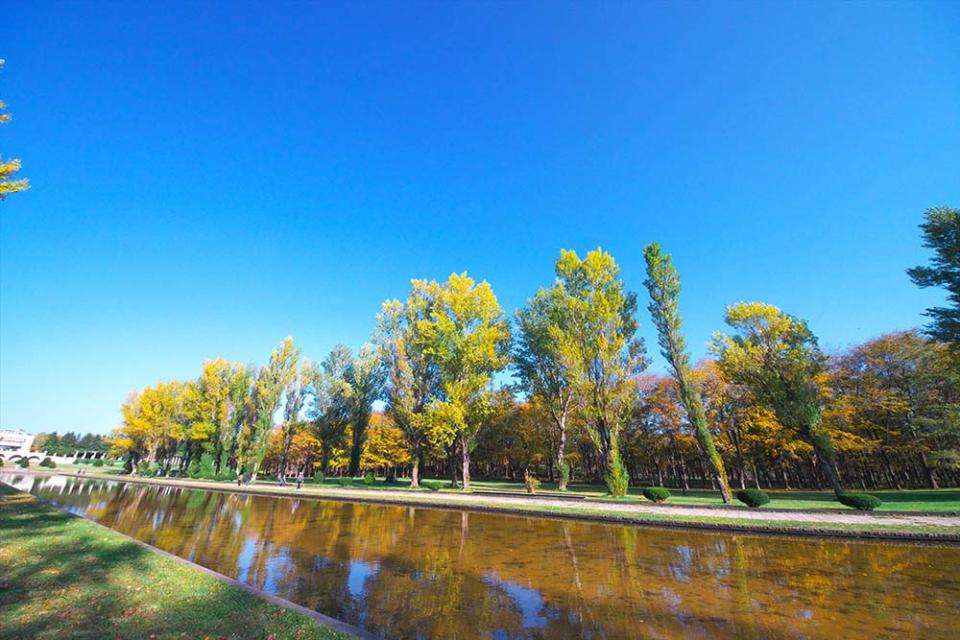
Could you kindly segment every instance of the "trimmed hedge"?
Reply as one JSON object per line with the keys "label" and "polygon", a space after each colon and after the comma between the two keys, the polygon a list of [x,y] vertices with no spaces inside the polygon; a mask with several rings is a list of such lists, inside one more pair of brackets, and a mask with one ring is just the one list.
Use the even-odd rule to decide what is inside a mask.
{"label": "trimmed hedge", "polygon": [[322,471],[318,471],[314,473],[313,479],[314,483],[318,485],[322,485],[324,481],[324,475]]}
{"label": "trimmed hedge", "polygon": [[353,482],[353,478],[349,476],[343,476],[339,478],[339,482],[342,487],[348,487],[352,486]]}
{"label": "trimmed hedge", "polygon": [[47,468],[56,468],[56,463],[49,457],[45,457],[39,464],[39,466]]}
{"label": "trimmed hedge", "polygon": [[649,500],[656,503],[660,503],[664,502],[672,496],[669,490],[663,487],[647,487],[642,490],[643,496]]}
{"label": "trimmed hedge", "polygon": [[93,461],[93,466],[96,467],[103,467],[104,463],[103,459],[98,458]]}
{"label": "trimmed hedge", "polygon": [[444,483],[438,480],[422,480],[420,483],[422,487],[424,487],[430,490],[435,492],[439,491],[442,487]]}
{"label": "trimmed hedge", "polygon": [[17,462],[16,464],[22,468],[28,468],[29,466],[29,459],[26,457],[21,457]]}
{"label": "trimmed hedge", "polygon": [[846,493],[839,496],[838,499],[844,505],[863,511],[872,511],[881,505],[882,501],[878,498],[872,495],[860,493]]}
{"label": "trimmed hedge", "polygon": [[757,508],[769,503],[770,499],[767,493],[758,489],[745,489],[741,490],[738,490],[735,495],[738,500],[750,507]]}
{"label": "trimmed hedge", "polygon": [[363,482],[365,486],[371,486],[375,484],[376,480],[375,475],[371,472],[369,472],[364,475]]}

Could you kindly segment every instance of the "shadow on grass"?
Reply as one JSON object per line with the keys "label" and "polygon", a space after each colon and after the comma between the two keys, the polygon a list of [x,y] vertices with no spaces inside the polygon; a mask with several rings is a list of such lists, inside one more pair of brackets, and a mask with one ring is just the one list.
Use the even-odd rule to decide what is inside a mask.
{"label": "shadow on grass", "polygon": [[235,638],[331,638],[340,637],[308,619],[132,542],[116,533],[67,514],[0,484],[0,636],[5,640],[63,638],[179,638],[212,637]]}

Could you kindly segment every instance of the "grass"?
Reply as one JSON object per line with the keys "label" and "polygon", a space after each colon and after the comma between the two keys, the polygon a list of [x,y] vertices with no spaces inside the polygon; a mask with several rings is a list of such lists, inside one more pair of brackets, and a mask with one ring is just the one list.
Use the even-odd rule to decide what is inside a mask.
{"label": "grass", "polygon": [[[869,490],[865,492],[878,497],[884,502],[876,512],[913,511],[935,513],[960,513],[960,488],[947,489]],[[805,510],[833,510],[848,512],[852,510],[837,501],[831,491],[785,490],[765,490],[772,500],[764,509]],[[685,492],[681,489],[671,488],[671,496],[667,504],[677,505],[725,507],[717,491],[693,489]],[[471,480],[472,490],[508,491],[525,493],[523,482],[495,481],[477,481]],[[359,489],[410,490],[408,479],[398,479],[396,483],[387,484],[381,478],[372,486],[364,486],[361,478],[356,478],[353,486]],[[587,495],[593,498],[608,499],[604,485],[576,484],[569,487],[568,493]],[[642,487],[631,487],[628,496],[617,501],[637,501],[649,503],[642,495]],[[543,482],[536,493],[563,495],[557,489],[556,483]],[[338,477],[326,478],[322,486],[340,488]],[[280,485],[274,479],[258,479],[257,484]],[[726,508],[748,508],[736,500]],[[440,491],[460,493],[460,489],[445,487]],[[306,482],[304,486],[316,486],[312,479]],[[443,482],[448,485],[449,479],[443,478]],[[852,492],[863,492],[852,488]]]}
{"label": "grass", "polygon": [[0,484],[0,636],[6,639],[101,638],[189,638],[330,640],[349,637],[321,625],[313,619],[274,604],[198,570],[133,543],[118,534],[44,504],[29,495]]}

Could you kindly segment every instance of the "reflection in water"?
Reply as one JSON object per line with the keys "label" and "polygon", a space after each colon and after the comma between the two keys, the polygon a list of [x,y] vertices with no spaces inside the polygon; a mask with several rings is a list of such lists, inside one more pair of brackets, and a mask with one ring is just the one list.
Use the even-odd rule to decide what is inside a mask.
{"label": "reflection in water", "polygon": [[231,494],[61,477],[6,474],[4,481],[150,544],[303,605],[390,638],[718,638],[798,638],[951,637],[956,630],[955,612],[960,603],[960,547],[870,543],[697,532],[417,508]]}

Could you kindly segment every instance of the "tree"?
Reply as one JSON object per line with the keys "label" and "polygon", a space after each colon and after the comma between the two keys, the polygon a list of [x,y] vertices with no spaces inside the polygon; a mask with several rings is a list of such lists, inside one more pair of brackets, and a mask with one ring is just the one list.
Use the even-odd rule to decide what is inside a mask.
{"label": "tree", "polygon": [[669,256],[663,254],[658,243],[650,243],[644,250],[648,276],[645,283],[652,301],[648,307],[657,330],[661,353],[670,366],[678,387],[680,401],[686,413],[688,421],[695,431],[699,445],[711,468],[724,503],[731,502],[732,496],[723,462],[715,446],[712,435],[709,429],[701,395],[702,391],[691,374],[689,356],[681,330],[682,320],[679,311],[680,278]]}
{"label": "tree", "polygon": [[624,496],[630,483],[620,452],[620,435],[625,420],[636,400],[636,376],[647,367],[642,339],[636,337],[636,294],[627,291],[619,277],[619,268],[611,255],[598,248],[581,260],[574,250],[563,250],[555,266],[559,289],[571,323],[571,331],[561,345],[571,365],[573,392],[586,418],[586,427],[599,455],[605,481],[611,494],[615,496]]}
{"label": "tree", "polygon": [[960,353],[960,210],[943,207],[928,209],[924,215],[924,222],[920,225],[924,238],[924,246],[933,250],[935,254],[928,267],[919,266],[908,270],[909,278],[919,287],[942,287],[946,289],[949,306],[928,308],[925,315],[933,319],[926,329],[929,336],[937,340],[950,344],[955,352]]}
{"label": "tree", "polygon": [[490,285],[485,281],[478,284],[466,274],[453,273],[443,285],[432,281],[428,288],[433,301],[431,317],[418,320],[418,331],[422,334],[427,354],[436,362],[439,379],[439,393],[427,406],[428,420],[433,442],[442,446],[457,444],[461,452],[463,490],[470,490],[470,454],[489,407],[492,376],[507,364],[510,338],[509,326]]}
{"label": "tree", "polygon": [[726,323],[736,332],[733,336],[716,333],[711,346],[724,372],[732,381],[747,386],[758,401],[774,411],[778,420],[788,427],[798,429],[810,441],[835,493],[839,496],[843,492],[832,439],[824,425],[819,386],[816,379],[824,370],[825,358],[819,348],[816,338],[805,322],[787,314],[771,304],[751,302],[735,304],[726,310]]}
{"label": "tree", "polygon": [[377,318],[376,344],[385,369],[385,384],[384,391],[387,412],[393,422],[402,432],[407,443],[411,464],[411,487],[418,488],[421,459],[429,447],[429,433],[426,409],[429,402],[439,390],[438,370],[435,361],[428,355],[426,342],[420,329],[432,315],[433,299],[429,292],[429,283],[424,280],[414,280],[407,301],[391,300],[384,302]]}
{"label": "tree", "polygon": [[[0,201],[4,200],[7,194],[27,190],[29,187],[29,181],[25,179],[10,179],[21,169],[21,162],[17,159],[12,159],[4,160],[0,156]],[[3,101],[0,101],[0,123],[4,123],[9,122],[13,117],[9,114],[4,112],[6,105]],[[6,62],[0,58],[0,71]]]}
{"label": "tree", "polygon": [[247,422],[242,430],[238,439],[238,470],[244,470],[250,473],[251,480],[255,480],[269,441],[269,435],[272,430],[274,415],[280,405],[283,393],[297,369],[300,352],[295,346],[292,337],[288,336],[279,347],[272,352],[269,364],[261,369],[254,384]]}
{"label": "tree", "polygon": [[310,413],[315,433],[321,444],[320,469],[323,474],[327,474],[333,452],[342,445],[352,414],[351,396],[347,373],[351,359],[350,349],[343,345],[336,345],[318,367],[314,367],[310,373],[310,383],[312,394]]}
{"label": "tree", "polygon": [[289,451],[294,437],[301,424],[300,419],[310,383],[309,378],[312,365],[306,359],[301,366],[290,379],[284,392],[285,400],[283,423],[280,430],[281,438],[281,453],[277,473],[280,484],[285,486]]}
{"label": "tree", "polygon": [[345,379],[350,388],[351,422],[351,447],[348,473],[352,478],[360,473],[361,456],[366,438],[371,416],[373,402],[382,397],[385,374],[382,362],[373,346],[365,343],[361,348],[359,354],[351,360],[345,373]]}
{"label": "tree", "polygon": [[560,475],[559,490],[566,491],[569,476],[569,469],[565,460],[565,452],[567,437],[567,421],[573,402],[573,378],[576,364],[572,357],[576,351],[570,347],[577,342],[571,315],[571,305],[566,304],[564,286],[558,282],[549,289],[541,288],[527,306],[516,313],[517,335],[513,361],[520,384],[532,397],[540,399],[547,408],[557,434],[556,463]]}

